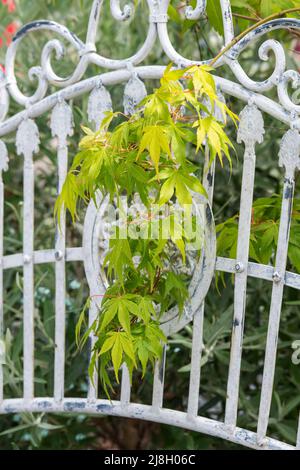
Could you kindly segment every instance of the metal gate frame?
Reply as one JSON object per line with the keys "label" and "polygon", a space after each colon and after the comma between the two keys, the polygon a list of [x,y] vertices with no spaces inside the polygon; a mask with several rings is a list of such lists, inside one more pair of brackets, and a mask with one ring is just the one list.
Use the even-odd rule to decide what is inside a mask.
{"label": "metal gate frame", "polygon": [[[259,47],[259,58],[267,61],[269,52],[275,55],[275,67],[270,77],[261,82],[252,81],[238,62],[240,54],[253,41],[277,29],[300,29],[300,19],[275,19],[256,28],[235,44],[214,64],[217,68],[227,66],[236,77],[236,83],[215,75],[215,80],[220,93],[238,98],[247,104],[241,114],[237,139],[245,148],[241,192],[237,255],[236,259],[216,257],[215,270],[235,274],[234,293],[234,315],[225,417],[224,423],[198,415],[204,306],[197,311],[193,319],[192,357],[187,411],[183,412],[163,408],[164,377],[166,357],[155,368],[152,405],[135,404],[130,401],[130,384],[127,370],[123,369],[120,401],[98,400],[95,388],[90,380],[87,398],[64,398],[64,388],[66,263],[73,261],[84,262],[86,271],[98,271],[90,262],[94,239],[90,236],[93,220],[87,213],[82,248],[66,247],[64,213],[53,250],[34,251],[34,176],[33,156],[39,151],[39,131],[34,119],[51,111],[51,132],[57,139],[57,161],[60,191],[67,175],[68,138],[73,132],[72,110],[67,101],[91,92],[88,112],[90,122],[99,125],[104,111],[111,108],[110,96],[105,87],[126,83],[124,105],[134,107],[145,93],[143,80],[161,78],[164,66],[138,66],[151,52],[157,37],[167,57],[179,68],[198,63],[181,56],[173,47],[168,34],[168,0],[148,0],[149,16],[149,27],[144,44],[132,57],[122,60],[104,58],[96,52],[95,41],[103,0],[93,0],[85,44],[63,26],[52,21],[36,21],[25,26],[18,31],[7,51],[5,73],[0,72],[0,138],[16,132],[17,153],[24,156],[24,203],[23,252],[3,257],[3,222],[4,190],[1,173],[8,169],[8,154],[4,141],[0,139],[0,338],[4,333],[3,314],[3,277],[8,269],[21,267],[24,274],[24,365],[24,382],[23,399],[3,398],[3,366],[0,364],[0,414],[24,412],[75,412],[129,417],[169,424],[215,436],[256,449],[300,449],[300,420],[296,447],[289,445],[266,436],[272,396],[283,291],[285,286],[300,290],[300,275],[286,271],[286,264],[296,170],[300,168],[300,105],[296,105],[289,96],[289,82],[295,88],[300,86],[300,75],[295,71],[286,69],[286,59],[283,47],[278,41],[268,39]],[[255,169],[255,146],[263,141],[264,129],[262,111],[287,125],[287,131],[282,140],[279,152],[279,166],[284,168],[281,216],[275,266],[263,265],[249,261],[249,245]],[[237,428],[237,418],[247,280],[250,276],[272,283],[272,291],[257,432]],[[55,343],[54,396],[49,398],[34,397],[34,264],[53,263],[55,267],[56,284],[55,303]],[[59,59],[63,56],[63,45],[58,39],[50,40],[42,49],[41,66],[32,68],[28,75],[38,78],[38,85],[32,97],[25,96],[18,86],[15,74],[15,59],[19,44],[31,32],[44,30],[58,34],[78,51],[78,63],[72,75],[67,78],[58,77],[52,68],[51,57],[54,51]],[[230,44],[234,37],[230,0],[221,0],[224,30],[224,46]],[[121,9],[119,0],[110,0],[111,15],[118,21],[126,20],[134,13],[130,4]],[[206,13],[206,0],[198,0],[195,9],[188,5],[185,12],[186,18],[196,20]],[[204,182],[211,202],[213,198],[214,167],[206,165]],[[82,79],[90,63],[111,71],[88,79]],[[10,98],[22,106],[24,110],[6,119]],[[278,103],[263,94],[272,89],[277,89]],[[97,313],[97,306],[92,304],[89,315],[91,323]],[[48,85],[53,85],[61,89],[47,97]]]}

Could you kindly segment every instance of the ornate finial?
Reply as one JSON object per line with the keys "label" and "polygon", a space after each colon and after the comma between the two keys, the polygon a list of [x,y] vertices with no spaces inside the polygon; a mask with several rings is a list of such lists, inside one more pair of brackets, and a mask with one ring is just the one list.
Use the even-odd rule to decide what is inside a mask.
{"label": "ornate finial", "polygon": [[67,146],[67,137],[73,135],[73,129],[74,125],[72,109],[65,100],[59,100],[58,102],[52,110],[50,126],[53,137],[57,136],[60,146]]}
{"label": "ornate finial", "polygon": [[300,169],[300,138],[299,131],[295,129],[290,129],[285,133],[283,137],[280,145],[279,158],[279,166],[285,168],[285,174],[286,178],[294,178],[295,171]]}
{"label": "ornate finial", "polygon": [[113,110],[112,106],[112,102],[110,94],[106,88],[101,84],[100,86],[96,86],[91,93],[89,98],[88,105],[88,118],[90,122],[94,122],[96,131],[100,126],[102,121],[105,116],[105,112]]}
{"label": "ornate finial", "polygon": [[7,148],[3,141],[1,139],[0,142],[0,175],[1,175],[3,171],[5,171],[4,172],[8,170],[9,161]]}
{"label": "ornate finial", "polygon": [[18,155],[24,155],[25,159],[26,160],[31,158],[33,154],[38,152],[40,143],[39,132],[38,128],[35,122],[31,119],[25,119],[18,128],[16,138],[16,143],[17,151]]}
{"label": "ornate finial", "polygon": [[248,104],[242,111],[240,114],[240,119],[238,132],[237,137],[237,142],[240,143],[244,142],[246,146],[247,145],[255,145],[255,143],[261,143],[263,142],[265,130],[264,129],[264,123],[262,114],[255,104]]}
{"label": "ornate finial", "polygon": [[132,78],[130,78],[125,87],[123,103],[124,107],[124,113],[127,115],[131,115],[135,113],[138,105],[147,95],[147,91],[144,84],[138,77],[134,72]]}

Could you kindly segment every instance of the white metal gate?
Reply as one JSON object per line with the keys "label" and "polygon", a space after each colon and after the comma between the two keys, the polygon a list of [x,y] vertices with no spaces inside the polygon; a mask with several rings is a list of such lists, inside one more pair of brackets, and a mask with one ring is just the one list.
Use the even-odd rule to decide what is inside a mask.
{"label": "white metal gate", "polygon": [[[300,290],[300,275],[286,271],[286,265],[295,172],[300,168],[300,105],[296,105],[289,96],[289,84],[300,87],[300,76],[296,71],[286,70],[285,52],[281,44],[268,38],[259,49],[260,58],[267,61],[270,50],[274,53],[276,62],[273,74],[262,82],[256,82],[249,78],[238,61],[240,53],[255,39],[277,29],[300,29],[300,21],[295,19],[275,19],[259,26],[235,44],[215,63],[221,72],[223,66],[230,68],[236,79],[235,83],[217,75],[215,79],[221,94],[235,97],[247,104],[241,114],[237,139],[245,148],[241,193],[237,259],[214,258],[215,270],[234,274],[234,314],[225,418],[224,422],[218,422],[198,415],[198,405],[203,327],[204,305],[194,314],[192,356],[188,403],[186,413],[163,408],[164,377],[166,358],[155,369],[152,405],[134,404],[130,399],[130,385],[127,373],[123,370],[120,401],[98,400],[94,386],[90,383],[88,396],[84,398],[64,398],[64,387],[66,262],[74,261],[83,262],[91,292],[100,286],[94,284],[99,268],[93,262],[97,242],[95,209],[91,204],[86,214],[82,248],[67,247],[65,230],[58,231],[55,246],[50,250],[34,251],[34,176],[33,156],[39,152],[39,131],[34,119],[51,111],[51,134],[57,138],[57,162],[60,191],[67,173],[68,138],[73,132],[72,110],[68,101],[91,92],[88,111],[90,122],[99,125],[104,111],[111,108],[111,98],[105,86],[125,83],[124,104],[128,112],[146,94],[143,80],[161,78],[164,66],[139,66],[152,49],[157,38],[168,58],[179,68],[193,63],[176,52],[169,38],[167,10],[170,0],[148,0],[149,26],[145,41],[136,54],[125,60],[111,60],[96,53],[95,40],[103,0],[94,0],[85,44],[63,26],[51,21],[37,21],[24,26],[16,35],[7,52],[5,74],[0,77],[0,161],[0,334],[6,329],[3,323],[3,277],[8,269],[21,267],[24,275],[23,296],[24,360],[23,398],[15,399],[3,396],[3,371],[0,365],[0,413],[33,412],[74,412],[131,417],[173,425],[215,436],[256,449],[293,449],[294,447],[270,438],[266,437],[272,396],[282,299],[285,285]],[[278,245],[275,266],[263,265],[248,261],[255,166],[255,146],[263,141],[264,127],[262,112],[268,114],[288,126],[279,150],[279,166],[283,168],[283,192]],[[257,432],[250,431],[237,427],[237,418],[247,280],[248,276],[262,279],[272,284],[272,291]],[[55,305],[55,359],[54,396],[48,398],[34,397],[34,264],[53,263],[55,267],[56,284]],[[3,216],[4,194],[2,174],[8,167],[8,155],[4,137],[15,132],[17,153],[24,157],[24,197],[23,252],[3,257]],[[38,85],[34,95],[26,97],[18,86],[15,74],[15,58],[19,44],[31,31],[52,31],[68,41],[78,52],[78,63],[71,77],[61,78],[56,75],[51,64],[52,52],[62,57],[63,45],[56,39],[49,41],[42,50],[41,65],[31,70],[30,75],[38,78]],[[225,38],[225,46],[231,42],[234,36],[230,4],[229,0],[221,0]],[[110,0],[111,15],[118,21],[122,21],[134,14],[130,5],[121,9],[119,0]],[[206,0],[197,0],[197,8],[187,7],[185,14],[188,19],[199,19],[206,11]],[[92,78],[81,80],[90,63],[111,71]],[[210,167],[203,177],[211,202],[213,197],[214,167]],[[25,109],[6,119],[11,98]],[[263,94],[272,89],[277,90],[278,102],[273,101]],[[49,85],[54,85],[61,90],[46,97]],[[97,311],[96,305],[92,305],[89,316],[91,322]],[[300,449],[300,426],[296,446]]]}

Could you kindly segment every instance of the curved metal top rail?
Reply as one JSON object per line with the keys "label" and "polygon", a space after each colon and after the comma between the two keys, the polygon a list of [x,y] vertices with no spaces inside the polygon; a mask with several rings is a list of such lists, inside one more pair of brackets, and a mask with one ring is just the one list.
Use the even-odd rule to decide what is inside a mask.
{"label": "curved metal top rail", "polygon": [[[103,0],[94,0],[92,6],[85,44],[72,32],[65,27],[53,21],[37,21],[26,25],[18,31],[7,51],[5,65],[5,74],[0,71],[0,121],[4,120],[9,110],[9,102],[11,98],[26,109],[29,116],[36,116],[36,103],[41,103],[41,109],[49,106],[44,100],[50,84],[65,91],[64,98],[78,92],[71,86],[81,82],[83,91],[87,91],[92,81],[81,81],[90,63],[109,70],[116,70],[115,74],[100,76],[109,85],[125,80],[134,70],[146,78],[157,78],[157,69],[146,67],[136,69],[138,65],[148,57],[157,38],[167,57],[173,62],[175,67],[185,67],[192,64],[211,63],[213,59],[203,62],[197,62],[183,57],[174,49],[168,34],[168,7],[171,0],[147,0],[149,13],[149,26],[144,43],[133,56],[120,60],[106,58],[96,51],[96,37]],[[300,87],[300,74],[293,70],[286,70],[286,58],[283,46],[277,41],[268,39],[262,43],[258,52],[261,60],[268,61],[271,51],[276,59],[273,73],[263,81],[257,82],[250,78],[243,69],[238,60],[241,53],[255,40],[277,29],[300,29],[300,19],[277,19],[261,24],[239,40],[234,38],[233,24],[230,4],[229,0],[221,0],[224,31],[224,45],[230,49],[215,62],[215,67],[227,66],[233,73],[240,87],[223,79],[217,79],[217,83],[228,93],[243,99],[253,99],[258,107],[284,122],[289,123],[294,127],[299,128],[300,105],[295,104],[289,95],[289,83],[295,88]],[[37,79],[38,84],[34,93],[30,96],[25,95],[19,88],[15,73],[15,61],[18,48],[23,39],[34,31],[51,31],[65,40],[78,52],[78,62],[73,73],[67,77],[59,77],[52,67],[52,56],[54,52],[57,59],[63,60],[64,46],[60,40],[54,39],[47,42],[42,51],[40,65],[29,69],[29,80]],[[119,0],[110,0],[111,13],[117,21],[125,21],[134,15],[134,7],[126,4],[122,11]],[[206,0],[198,0],[195,10],[189,5],[185,11],[186,19],[195,20],[204,15],[206,10]],[[272,89],[277,90],[279,104],[266,100],[262,94]],[[8,121],[8,132],[14,128],[12,121]],[[7,125],[0,127],[0,136],[4,133]],[[260,95],[252,95],[251,91]]]}

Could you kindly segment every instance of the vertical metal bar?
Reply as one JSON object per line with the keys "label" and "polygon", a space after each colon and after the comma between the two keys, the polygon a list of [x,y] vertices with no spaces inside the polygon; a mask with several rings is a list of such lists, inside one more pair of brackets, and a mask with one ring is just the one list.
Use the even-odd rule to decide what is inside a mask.
{"label": "vertical metal bar", "polygon": [[[65,357],[65,308],[66,286],[65,258],[66,240],[65,211],[62,209],[60,216],[60,227],[56,226],[55,257],[56,258],[55,265],[55,353],[54,376],[54,396],[55,400],[62,400],[64,396]],[[62,189],[67,173],[68,157],[68,152],[67,147],[59,147],[57,155],[58,167],[58,193],[60,193]]]}
{"label": "vertical metal bar", "polygon": [[[98,373],[96,369],[95,369],[93,373],[93,377],[89,377],[88,382],[88,400],[91,401],[95,401],[98,397]],[[98,308],[96,303],[93,299],[89,310],[89,327],[93,324],[97,317],[98,312]],[[90,343],[90,352],[92,353],[95,343],[97,339],[94,335],[95,334],[91,334],[89,339]]]}
{"label": "vertical metal bar", "polygon": [[284,136],[282,140],[279,156],[279,165],[285,167],[285,173],[282,204],[275,264],[273,279],[273,283],[267,340],[264,367],[257,434],[258,443],[261,444],[265,437],[267,429],[272,397],[275,369],[278,337],[284,284],[284,280],[287,257],[293,200],[294,188],[294,177],[296,169],[300,167],[300,139],[298,131],[294,130],[290,130]]}
{"label": "vertical metal bar", "polygon": [[164,379],[165,375],[166,350],[166,346],[164,346],[163,352],[161,360],[156,362],[155,366],[154,375],[153,392],[152,401],[152,405],[153,409],[157,412],[162,408],[163,404]]}
{"label": "vertical metal bar", "polygon": [[284,275],[287,257],[289,231],[290,229],[290,216],[292,207],[294,188],[294,182],[290,181],[285,181],[284,186],[278,240],[278,246],[276,258],[270,311],[267,340],[264,365],[264,370],[262,386],[257,434],[259,443],[264,439],[267,429],[272,396],[276,360],[277,346],[280,319],[284,284]]}
{"label": "vertical metal bar", "polygon": [[[188,401],[187,414],[193,416],[197,416],[198,412],[200,383],[201,377],[201,365],[203,341],[203,332],[204,310],[205,306],[203,302],[199,309],[194,315],[193,324],[192,352],[191,359],[191,367],[189,387]],[[209,147],[205,146],[205,162],[203,174],[203,185],[207,192],[209,202],[212,203],[213,195],[215,171],[215,160],[210,164],[210,158]]]}
{"label": "vertical metal bar", "polygon": [[[203,328],[205,304],[204,301],[194,316],[193,327],[192,349],[191,362],[191,368],[189,388],[187,414],[193,416],[197,416],[198,412],[200,383],[201,377],[201,365],[203,341]],[[206,144],[205,149],[205,157],[203,175],[203,185],[207,193],[209,203],[212,204],[213,198],[215,174],[215,160],[211,162],[209,148]],[[215,106],[214,115],[219,122],[224,123],[224,117],[221,109],[217,106]],[[218,89],[218,99],[225,104],[225,99],[221,92]],[[211,108],[211,104],[208,102],[204,104],[210,109]]]}
{"label": "vertical metal bar", "polygon": [[203,341],[203,331],[204,309],[204,301],[200,307],[198,311],[194,314],[193,327],[192,349],[191,362],[191,366],[189,388],[188,401],[187,414],[193,416],[197,416],[198,413],[199,399],[200,379],[201,375],[201,364]]}
{"label": "vertical metal bar", "polygon": [[296,449],[300,449],[300,415],[299,413],[298,424],[297,438],[296,443]]}
{"label": "vertical metal bar", "polygon": [[230,0],[220,0],[221,4],[222,13],[224,30],[225,45],[229,44],[232,40],[234,37],[234,32],[232,14]]}
{"label": "vertical metal bar", "polygon": [[[107,89],[102,84],[100,79],[97,84],[90,94],[88,102],[88,120],[93,126],[95,130],[99,129],[103,119],[105,116],[105,112],[113,110],[111,97]],[[88,399],[92,401],[96,400],[98,396],[98,376],[97,371],[95,371],[92,378],[89,376],[88,395]],[[126,400],[128,397],[128,403],[130,398],[130,382],[128,379],[126,372],[123,368],[121,387],[121,397],[126,395]],[[90,327],[95,320],[98,313],[98,308],[96,302],[93,301],[89,311],[89,325]],[[92,333],[90,336],[90,347],[92,352],[97,339]],[[93,253],[98,253],[97,239],[94,239]],[[96,288],[95,292],[101,290]],[[127,390],[127,385],[129,389]]]}
{"label": "vertical metal bar", "polygon": [[272,398],[275,370],[278,338],[284,285],[285,271],[286,267],[293,201],[294,190],[295,182],[294,178],[296,169],[300,167],[300,137],[298,131],[294,130],[289,130],[284,136],[282,140],[279,156],[279,164],[285,168],[285,173],[279,229],[276,257],[273,278],[273,282],[269,320],[266,346],[263,377],[258,420],[257,435],[258,444],[262,444],[267,431]]}
{"label": "vertical metal bar", "polygon": [[[103,211],[105,206],[105,203],[102,207],[103,199],[102,193],[98,192],[96,198],[96,204],[89,204],[85,218],[83,234],[83,246],[84,266],[90,290],[90,304],[88,316],[89,316],[89,326],[90,328],[96,319],[101,306],[101,301],[105,293],[105,285],[100,281],[101,275],[101,269],[99,255],[99,240],[98,236],[100,232],[100,224],[102,224]],[[96,369],[92,377],[88,376],[88,401],[94,401],[98,396],[98,374]],[[89,337],[90,351],[90,359],[91,359],[94,346],[97,339],[92,330]]]}
{"label": "vertical metal bar", "polygon": [[23,224],[23,230],[24,274],[23,286],[24,314],[24,395],[24,399],[31,399],[34,394],[34,266],[33,262],[34,240],[34,169],[32,153],[25,155],[23,187],[24,189]]}
{"label": "vertical metal bar", "polygon": [[4,226],[3,228],[4,220],[4,187],[2,177],[2,172],[8,170],[8,155],[6,147],[4,143],[0,140],[0,404],[3,400],[3,389],[4,385],[3,370],[3,363],[5,356],[4,328],[3,305],[3,246]]}
{"label": "vertical metal bar", "polygon": [[122,372],[121,393],[121,398],[120,396],[121,404],[122,406],[126,406],[130,403],[131,387],[130,377],[128,368],[125,363],[124,363],[122,367]]}
{"label": "vertical metal bar", "polygon": [[24,379],[23,388],[24,399],[29,400],[33,398],[34,394],[34,258],[34,174],[33,154],[39,152],[39,132],[35,122],[26,116],[19,126],[16,137],[17,154],[24,156],[23,180],[23,285],[23,309],[24,313],[23,332],[23,375]]}
{"label": "vertical metal bar", "polygon": [[93,3],[89,19],[88,29],[86,38],[86,42],[87,48],[88,46],[90,50],[95,49],[96,51],[95,45],[97,29],[97,27],[102,6],[103,2],[103,0],[94,0]]}
{"label": "vertical metal bar", "polygon": [[[59,216],[59,220],[56,224],[55,257],[55,350],[54,373],[54,398],[58,401],[62,400],[64,396],[65,366],[65,311],[66,289],[66,272],[65,263],[66,241],[66,226],[65,211],[63,208]],[[51,127],[52,135],[58,139],[57,161],[58,175],[58,183],[57,190],[59,195],[62,189],[67,176],[68,164],[68,147],[67,138],[73,134],[73,121],[72,110],[68,104],[60,97],[51,114]]]}
{"label": "vertical metal bar", "polygon": [[238,142],[245,142],[245,148],[241,192],[237,250],[237,254],[235,282],[234,297],[234,314],[230,356],[226,406],[225,415],[225,423],[230,426],[234,427],[236,425],[238,406],[240,374],[246,302],[247,274],[247,266],[248,262],[252,207],[254,184],[256,159],[255,150],[255,144],[262,141],[263,131],[263,120],[260,112],[255,106],[247,105],[241,113],[238,137]]}

